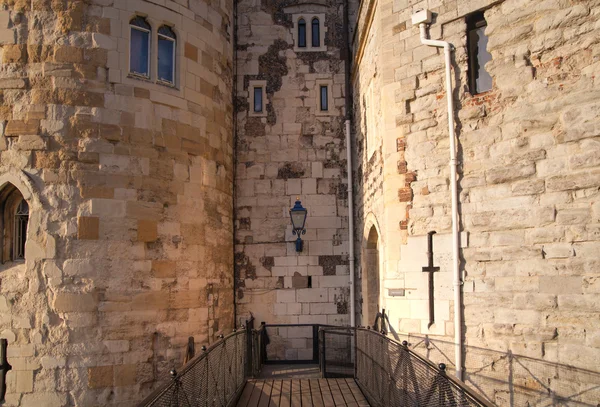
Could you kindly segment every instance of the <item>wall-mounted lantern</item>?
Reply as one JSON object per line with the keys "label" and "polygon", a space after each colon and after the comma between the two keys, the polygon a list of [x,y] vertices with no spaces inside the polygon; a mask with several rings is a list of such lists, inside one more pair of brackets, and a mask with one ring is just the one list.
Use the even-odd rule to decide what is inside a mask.
{"label": "wall-mounted lantern", "polygon": [[294,207],[290,209],[290,216],[293,228],[293,234],[297,235],[296,246],[296,252],[302,252],[303,246],[303,242],[300,235],[306,233],[305,227],[305,223],[307,215],[307,210],[302,206],[301,201],[297,198]]}

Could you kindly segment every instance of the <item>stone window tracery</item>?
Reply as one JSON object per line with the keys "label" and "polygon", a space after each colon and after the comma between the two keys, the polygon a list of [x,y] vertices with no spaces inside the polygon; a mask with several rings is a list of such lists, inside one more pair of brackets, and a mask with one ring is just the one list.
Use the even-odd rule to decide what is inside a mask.
{"label": "stone window tracery", "polygon": [[322,13],[318,14],[310,13],[294,14],[292,15],[294,26],[292,33],[294,40],[294,50],[297,52],[309,52],[326,51],[327,49],[324,39],[325,33],[327,31],[324,23],[325,19],[325,14]]}
{"label": "stone window tracery", "polygon": [[27,237],[27,230],[29,218],[29,205],[17,188],[9,184],[0,193],[2,217],[0,218],[2,230],[2,263],[25,260],[25,245]]}
{"label": "stone window tracery", "polygon": [[150,71],[151,27],[143,17],[137,16],[130,21],[130,51],[129,72],[132,74],[144,77],[150,79]]}

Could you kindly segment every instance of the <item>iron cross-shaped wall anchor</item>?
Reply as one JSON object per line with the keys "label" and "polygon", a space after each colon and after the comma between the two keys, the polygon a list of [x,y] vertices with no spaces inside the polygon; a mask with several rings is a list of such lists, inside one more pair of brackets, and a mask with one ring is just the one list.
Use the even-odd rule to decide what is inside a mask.
{"label": "iron cross-shaped wall anchor", "polygon": [[428,278],[429,304],[429,320],[428,329],[434,324],[434,272],[438,272],[440,269],[440,267],[434,267],[433,250],[433,236],[436,232],[431,230],[428,234],[428,266],[422,267],[422,271],[429,273]]}
{"label": "iron cross-shaped wall anchor", "polygon": [[0,404],[4,402],[4,399],[6,391],[6,376],[8,372],[13,368],[8,362],[7,357],[7,353],[8,339],[0,339]]}

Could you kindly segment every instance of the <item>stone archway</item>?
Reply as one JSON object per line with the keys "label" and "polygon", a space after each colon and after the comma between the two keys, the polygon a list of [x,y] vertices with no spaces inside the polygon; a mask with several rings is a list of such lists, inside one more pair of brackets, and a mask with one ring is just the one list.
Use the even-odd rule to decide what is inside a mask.
{"label": "stone archway", "polygon": [[366,243],[363,247],[363,256],[364,260],[362,278],[362,287],[363,309],[362,315],[363,324],[368,325],[372,325],[375,319],[377,313],[380,308],[380,256],[379,249],[380,243],[379,234],[375,226],[376,225],[372,225],[368,233]]}

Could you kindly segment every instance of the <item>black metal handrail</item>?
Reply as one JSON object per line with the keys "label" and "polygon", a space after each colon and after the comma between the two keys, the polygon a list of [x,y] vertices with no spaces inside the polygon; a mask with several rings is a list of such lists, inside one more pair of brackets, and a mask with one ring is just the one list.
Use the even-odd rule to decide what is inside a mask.
{"label": "black metal handrail", "polygon": [[189,362],[178,372],[174,369],[170,372],[171,380],[158,388],[145,399],[139,406],[150,407],[163,407],[179,406],[183,407],[228,406],[237,399],[246,382],[247,374],[245,367],[247,363],[247,330],[243,329],[232,333],[225,337],[221,335],[218,341],[207,348],[203,346],[201,353]]}
{"label": "black metal handrail", "polygon": [[354,363],[354,378],[372,406],[389,407],[393,406],[480,407],[493,407],[493,405],[462,382],[446,374],[446,368],[444,364],[437,365],[410,350],[407,343],[401,344],[384,334],[373,330],[361,328],[325,328],[320,336],[322,341],[322,373],[352,374],[352,369],[339,369],[340,356],[332,358],[328,357],[327,345],[330,341],[330,347],[338,345],[342,337],[352,336],[351,345],[346,354],[346,359]]}

